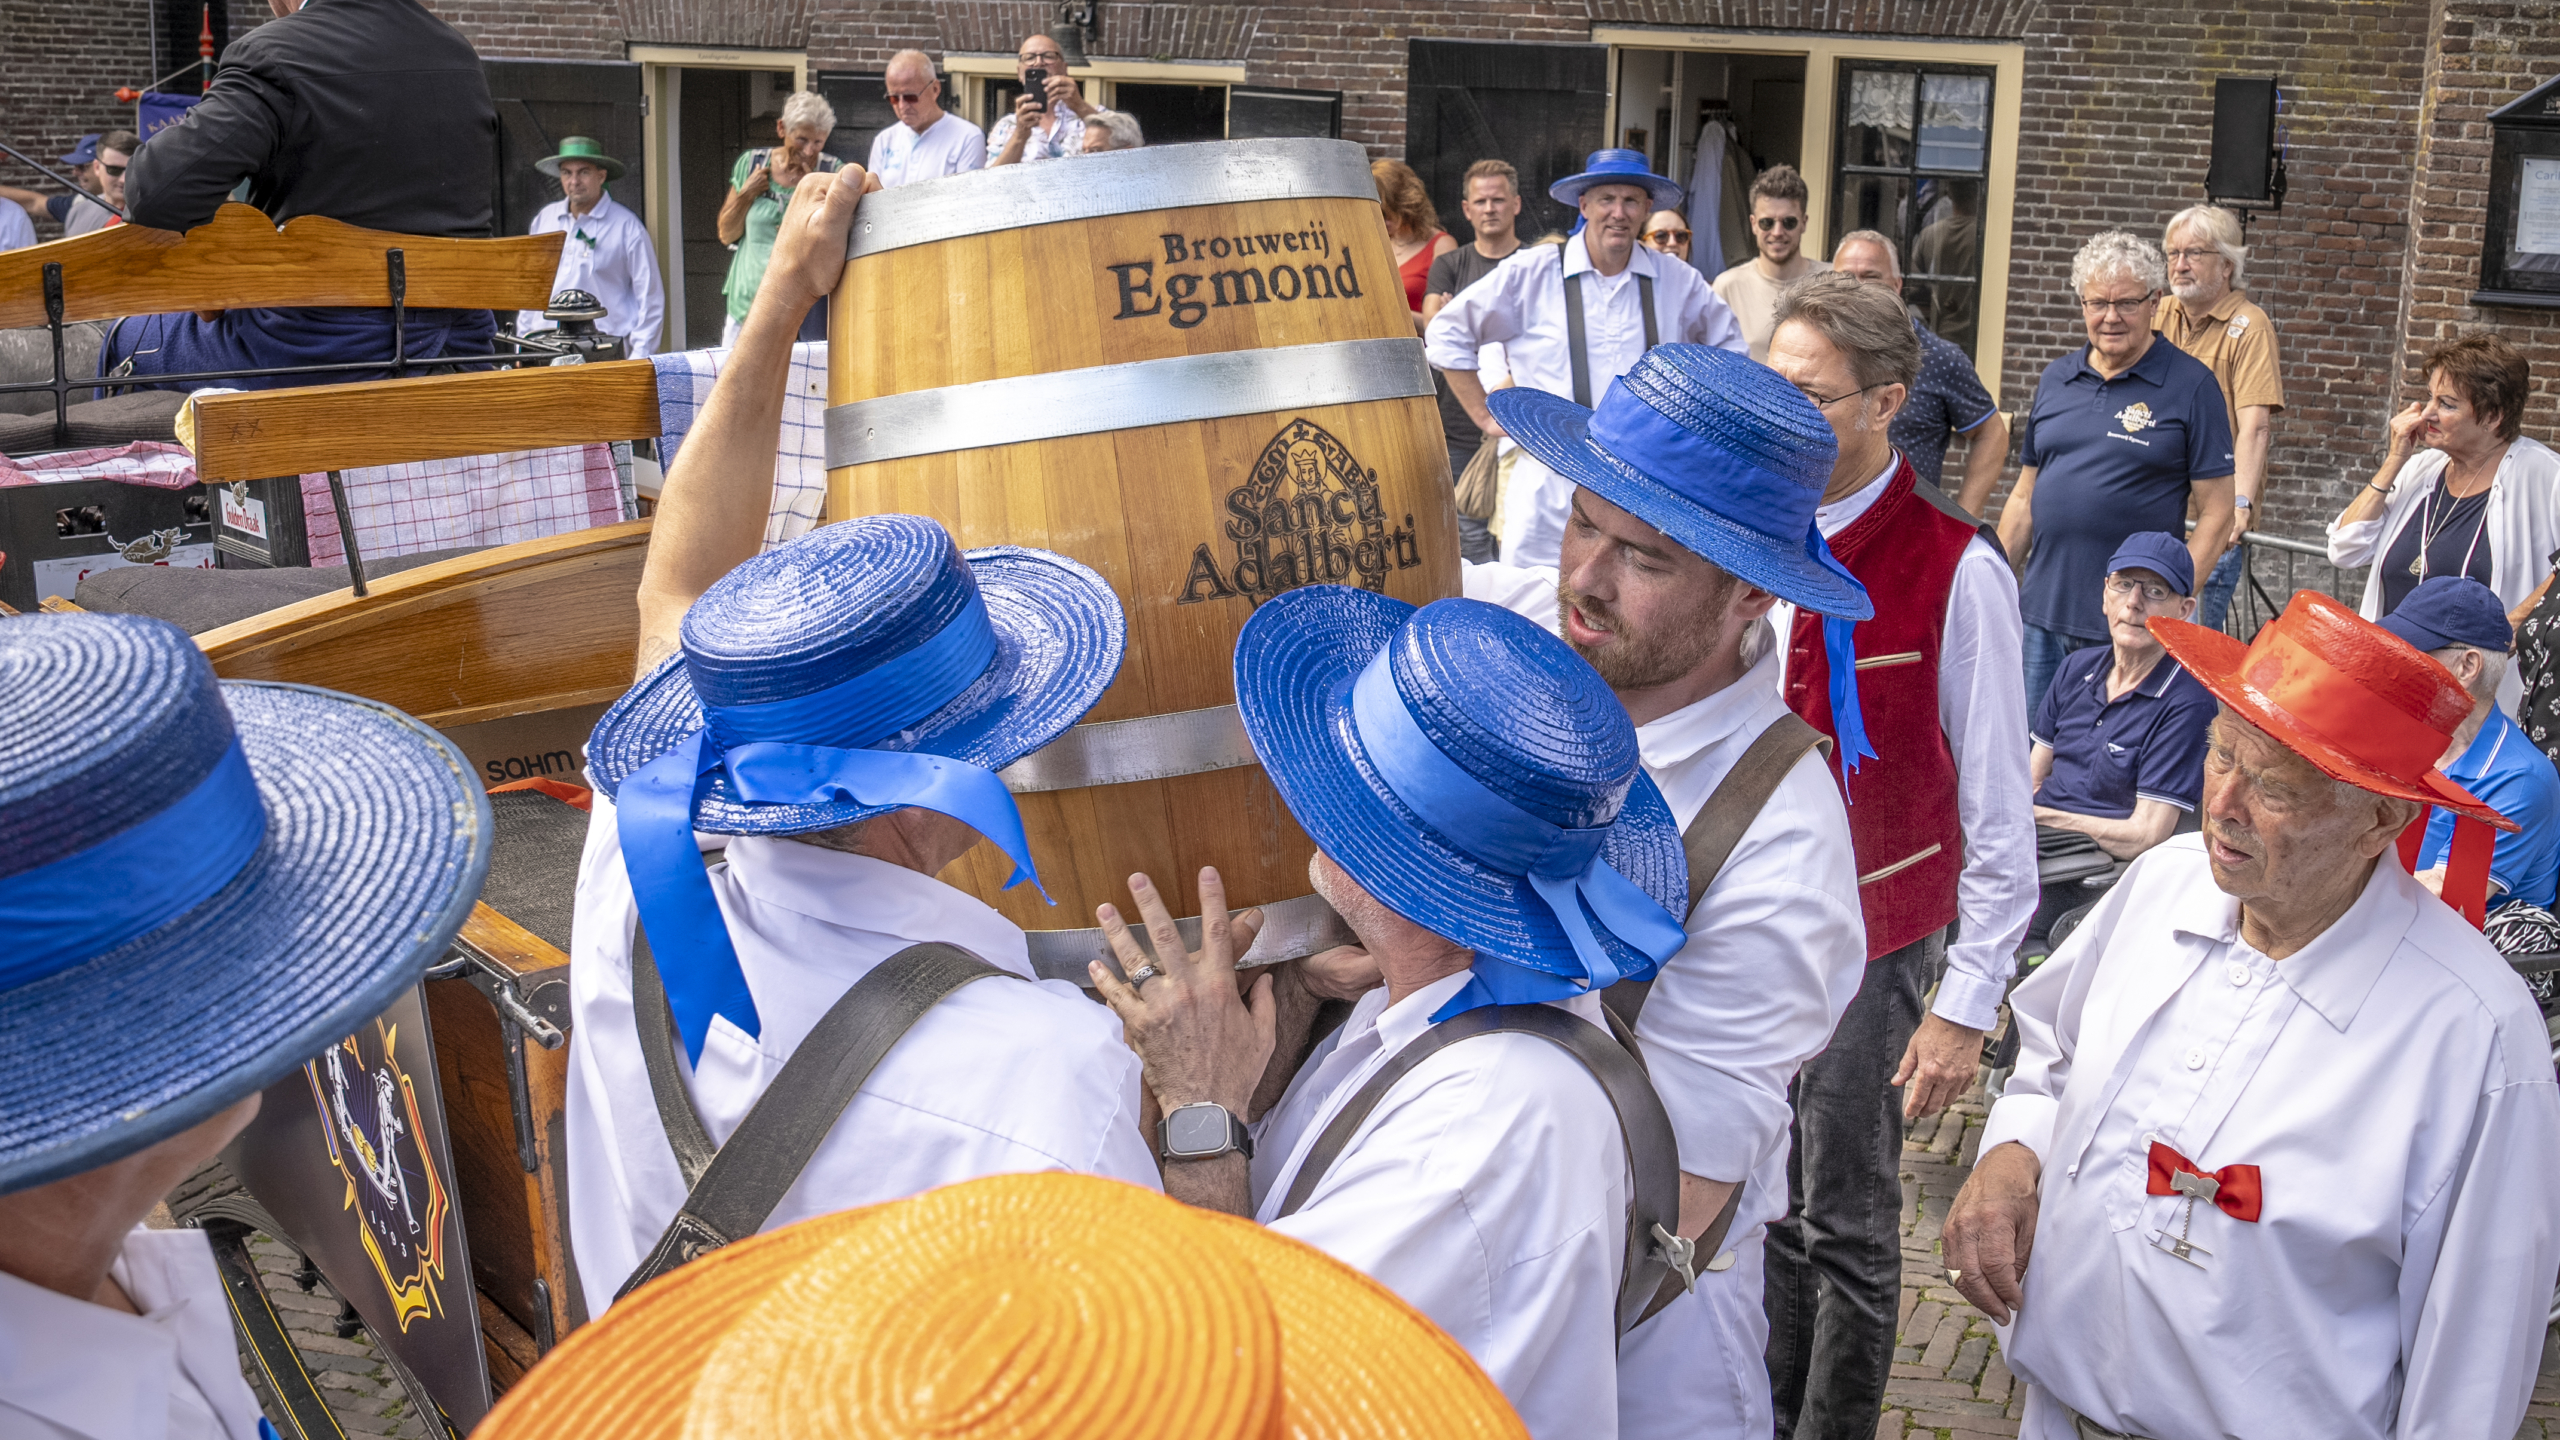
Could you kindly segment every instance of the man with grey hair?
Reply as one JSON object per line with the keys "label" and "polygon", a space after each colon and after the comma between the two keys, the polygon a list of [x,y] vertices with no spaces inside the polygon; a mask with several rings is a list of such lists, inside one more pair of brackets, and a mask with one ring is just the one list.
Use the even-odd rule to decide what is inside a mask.
{"label": "man with grey hair", "polygon": [[[1923,482],[1943,491],[1941,471],[1952,436],[1970,436],[1962,485],[1956,496],[1959,505],[1973,515],[1981,515],[2006,463],[2009,429],[1965,352],[1923,325],[1915,312],[1911,318],[1921,350],[1920,368],[1904,406],[1893,418],[1890,438]],[[1902,278],[1897,250],[1891,239],[1873,230],[1856,230],[1844,236],[1834,249],[1833,268],[1902,299]]]}
{"label": "man with grey hair", "polygon": [[2159,333],[2212,370],[2222,391],[2235,443],[2235,516],[2228,547],[2200,591],[2197,622],[2216,629],[2222,625],[2245,559],[2240,537],[2253,527],[2264,490],[2274,413],[2284,408],[2275,326],[2263,310],[2247,299],[2242,289],[2247,252],[2240,223],[2230,210],[2208,204],[2192,206],[2171,217],[2163,232],[2171,295],[2160,303],[2155,323]]}
{"label": "man with grey hair", "polygon": [[2022,570],[2025,694],[2030,705],[2040,703],[2065,655],[2107,641],[2108,629],[2099,597],[2108,559],[2129,535],[2147,531],[2181,532],[2191,499],[2200,515],[2187,543],[2199,574],[2218,563],[2232,525],[2234,449],[2221,389],[2211,370],[2173,344],[2159,344],[2152,323],[2167,275],[2161,250],[2138,236],[2117,229],[2093,236],[2075,255],[2070,277],[2082,314],[2088,343],[2052,361],[2040,379],[2021,440],[2019,475],[1997,525],[2012,564]]}
{"label": "man with grey hair", "polygon": [[878,132],[871,146],[868,167],[885,188],[982,169],[986,162],[986,137],[976,126],[939,106],[941,84],[929,55],[910,48],[892,55],[883,78],[887,98],[899,122]]}
{"label": "man with grey hair", "polygon": [[[1866,940],[1858,982],[1825,1048],[1795,1079],[1787,1212],[1768,1231],[1766,1299],[1777,1433],[1801,1440],[1862,1440],[1873,1433],[1893,1355],[1901,1280],[1899,1155],[1904,1121],[1938,1113],[1971,1083],[2038,896],[2026,708],[2016,682],[2021,628],[2016,582],[1992,534],[1917,475],[1889,438],[1923,365],[1921,338],[1897,294],[1838,271],[1801,280],[1777,300],[1767,362],[1825,415],[1838,441],[1838,459],[1814,519],[1835,557],[1867,590],[1876,612],[1853,631],[1858,702],[1875,758],[1857,774],[1831,773],[1844,790]],[[1830,660],[1816,617],[1778,606],[1782,693],[1791,710],[1816,729],[1839,738],[1830,700]]]}
{"label": "man with grey hair", "polygon": [[[2447,777],[2522,828],[2497,835],[2488,873],[2491,905],[2520,900],[2550,911],[2560,888],[2560,772],[2498,703],[2498,691],[2509,667],[2514,635],[2502,601],[2488,586],[2467,576],[2443,575],[2423,580],[2379,625],[2437,660],[2462,684],[2471,701],[2469,713],[2454,730],[2437,764]],[[2430,816],[2423,842],[2410,868],[2418,882],[2441,895],[2453,840],[2453,819],[2439,810]]]}
{"label": "man with grey hair", "polygon": [[1097,110],[1087,118],[1080,153],[1091,155],[1117,150],[1141,148],[1144,144],[1143,130],[1136,116],[1123,111]]}

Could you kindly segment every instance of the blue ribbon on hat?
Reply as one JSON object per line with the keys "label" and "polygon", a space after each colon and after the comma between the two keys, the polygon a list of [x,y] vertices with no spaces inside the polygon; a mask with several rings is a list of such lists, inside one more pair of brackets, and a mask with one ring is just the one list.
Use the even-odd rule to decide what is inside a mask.
{"label": "blue ribbon on hat", "polygon": [[[1391,792],[1452,846],[1496,871],[1522,876],[1557,919],[1572,944],[1579,974],[1557,974],[1478,951],[1470,983],[1430,1018],[1436,1023],[1482,1005],[1527,1003],[1566,998],[1607,987],[1623,978],[1648,978],[1687,942],[1681,922],[1601,856],[1611,825],[1568,830],[1523,810],[1467,773],[1422,731],[1394,683],[1388,650],[1382,649],[1352,684],[1352,717],[1364,750]],[[1646,964],[1623,973],[1589,923],[1593,915],[1615,936],[1647,957]]]}
{"label": "blue ribbon on hat", "polygon": [[785,805],[844,804],[925,808],[958,819],[995,843],[1015,862],[1006,886],[1039,882],[1015,800],[994,772],[947,756],[870,748],[935,713],[974,684],[996,657],[996,641],[982,598],[975,594],[942,630],[910,651],[823,690],[775,702],[703,707],[707,723],[625,779],[616,798],[625,864],[688,1059],[698,1062],[713,1017],[725,1016],[748,1036],[760,1035],[761,1021],[693,839],[693,817],[714,776],[726,770],[735,796],[748,803]]}
{"label": "blue ribbon on hat", "polygon": [[240,743],[236,738],[206,776],[174,804],[104,840],[40,866],[0,880],[0,991],[46,978],[140,937],[200,905],[235,879],[256,853],[266,833],[267,813]]}
{"label": "blue ribbon on hat", "polygon": [[[1593,411],[1587,434],[1615,460],[1721,519],[1765,537],[1784,535],[1796,512],[1785,497],[1801,488],[1801,483],[1745,461],[1731,451],[1667,417],[1639,398]],[[1834,736],[1844,775],[1856,772],[1862,759],[1877,757],[1864,727],[1856,682],[1855,620],[1825,614],[1823,628]],[[1815,563],[1852,586],[1864,587],[1836,558],[1815,523],[1805,523],[1803,549]],[[1666,456],[1670,470],[1718,476],[1726,481],[1709,490],[1668,480],[1632,457]]]}

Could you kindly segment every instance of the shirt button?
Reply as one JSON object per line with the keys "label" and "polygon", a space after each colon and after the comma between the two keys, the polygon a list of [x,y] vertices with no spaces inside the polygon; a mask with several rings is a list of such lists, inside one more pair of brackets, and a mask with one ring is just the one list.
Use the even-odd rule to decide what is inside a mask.
{"label": "shirt button", "polygon": [[2191,1049],[2187,1054],[2185,1062],[2188,1069],[2195,1070],[2203,1068],[2205,1061],[2204,1052],[2200,1049]]}
{"label": "shirt button", "polygon": [[2150,1145],[2158,1143],[2159,1138],[2156,1131],[2148,1131],[2143,1137],[2143,1142],[2146,1148]]}
{"label": "shirt button", "polygon": [[2067,1168],[2066,1175],[2070,1178],[2076,1178],[2079,1166],[2075,1164]]}
{"label": "shirt button", "polygon": [[2229,964],[2226,972],[2230,983],[2236,986],[2246,986],[2252,978],[2250,969],[2245,963],[2234,961]]}

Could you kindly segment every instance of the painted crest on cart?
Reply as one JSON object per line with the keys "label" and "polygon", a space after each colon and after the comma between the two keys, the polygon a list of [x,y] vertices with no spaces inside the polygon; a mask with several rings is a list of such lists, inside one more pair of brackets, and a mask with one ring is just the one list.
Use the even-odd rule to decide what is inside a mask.
{"label": "painted crest on cart", "polygon": [[1401,528],[1390,529],[1374,468],[1365,467],[1331,432],[1304,417],[1289,420],[1263,448],[1245,480],[1224,495],[1223,543],[1198,544],[1176,603],[1238,598],[1255,602],[1309,583],[1351,584],[1381,592],[1391,571],[1421,564],[1412,515],[1404,516]]}
{"label": "painted crest on cart", "polygon": [[450,1192],[422,1141],[424,1126],[413,1081],[394,1057],[397,1027],[376,1020],[371,1031],[352,1034],[303,1068],[319,1112],[331,1162],[347,1182],[343,1207],[359,1214],[363,1246],[405,1332],[413,1319],[444,1311],[439,1286],[445,1276]]}

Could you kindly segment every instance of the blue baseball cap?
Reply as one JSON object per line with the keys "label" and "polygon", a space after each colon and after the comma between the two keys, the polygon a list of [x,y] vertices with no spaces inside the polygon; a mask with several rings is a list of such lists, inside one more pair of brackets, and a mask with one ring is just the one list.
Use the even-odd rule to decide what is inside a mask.
{"label": "blue baseball cap", "polygon": [[96,160],[98,143],[101,138],[99,132],[82,135],[73,150],[58,157],[62,163],[75,166],[88,165]]}
{"label": "blue baseball cap", "polygon": [[2399,607],[2379,621],[2379,625],[2424,653],[2461,644],[2504,654],[2511,647],[2514,633],[2501,602],[2488,586],[2466,576],[2437,576],[2422,581],[2402,601]]}
{"label": "blue baseball cap", "polygon": [[2108,562],[2108,574],[2132,568],[2148,570],[2162,577],[2177,595],[2188,596],[2194,592],[2194,570],[2192,558],[2184,542],[2165,532],[2140,532],[2128,537],[2118,548]]}

